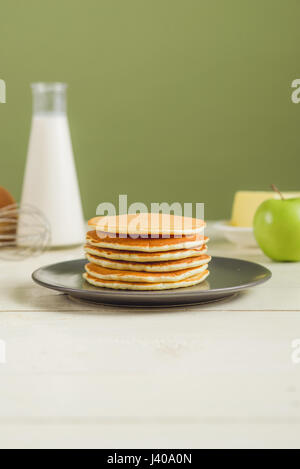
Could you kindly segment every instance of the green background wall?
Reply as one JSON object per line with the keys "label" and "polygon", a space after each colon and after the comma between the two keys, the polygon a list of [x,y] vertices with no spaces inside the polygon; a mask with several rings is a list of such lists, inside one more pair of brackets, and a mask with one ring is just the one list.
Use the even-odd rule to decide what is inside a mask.
{"label": "green background wall", "polygon": [[147,203],[158,201],[206,202],[206,218],[222,218],[230,215],[233,193],[239,189],[267,189],[272,181],[284,190],[300,189],[300,106],[291,102],[291,81],[300,76],[300,2],[295,0],[2,0],[0,6],[0,77],[7,83],[7,104],[0,104],[0,184],[7,186],[19,199],[25,162],[31,117],[31,95],[29,85],[32,81],[65,81],[69,83],[69,117],[84,207],[86,216],[94,215],[97,204],[103,201],[116,202],[119,193],[128,193],[129,202],[140,201]]}

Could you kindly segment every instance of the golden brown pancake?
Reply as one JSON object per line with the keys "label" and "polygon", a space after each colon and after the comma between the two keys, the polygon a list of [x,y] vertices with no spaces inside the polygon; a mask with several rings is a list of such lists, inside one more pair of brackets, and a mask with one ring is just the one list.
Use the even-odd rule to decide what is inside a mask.
{"label": "golden brown pancake", "polygon": [[160,252],[181,249],[191,249],[202,246],[209,240],[201,234],[185,235],[179,238],[175,237],[164,239],[166,238],[147,238],[149,239],[139,238],[135,239],[128,237],[124,238],[120,237],[112,237],[108,235],[99,238],[96,231],[88,231],[86,239],[87,243],[97,247],[129,251],[152,252]]}
{"label": "golden brown pancake", "polygon": [[146,290],[150,291],[183,288],[193,286],[202,283],[209,276],[209,272],[210,271],[206,270],[198,274],[183,280],[180,280],[172,282],[159,282],[155,283],[137,282],[131,282],[107,280],[97,278],[87,273],[83,273],[83,278],[90,284],[97,287],[102,287],[119,290]]}
{"label": "golden brown pancake", "polygon": [[111,216],[105,216],[92,218],[88,223],[91,228],[93,228],[99,232],[121,234],[144,235],[150,234],[167,235],[178,235],[202,233],[206,223],[202,220],[189,217],[183,217],[174,215],[157,213],[141,213],[139,214],[130,214]]}
{"label": "golden brown pancake", "polygon": [[167,282],[172,282],[185,279],[206,270],[207,264],[192,268],[174,271],[175,272],[156,272],[152,273],[146,272],[140,272],[121,270],[111,269],[102,267],[95,264],[89,263],[85,265],[85,269],[88,274],[100,279],[109,280],[117,280],[128,282],[144,282],[148,283]]}
{"label": "golden brown pancake", "polygon": [[[147,252],[143,252],[120,250],[104,248],[97,247],[92,245],[86,244],[84,248],[86,253],[92,254],[92,255],[113,260],[119,260],[133,262],[157,262],[181,259],[192,257],[197,257],[206,254],[207,250],[207,246],[205,245],[193,249],[171,250],[173,251],[155,252],[151,253]],[[206,243],[208,240],[206,237]]]}
{"label": "golden brown pancake", "polygon": [[129,270],[137,272],[169,272],[197,267],[209,263],[212,257],[205,255],[172,261],[154,262],[143,263],[139,262],[120,261],[107,259],[87,253],[86,256],[89,261],[90,262],[105,268],[112,269],[127,271]]}

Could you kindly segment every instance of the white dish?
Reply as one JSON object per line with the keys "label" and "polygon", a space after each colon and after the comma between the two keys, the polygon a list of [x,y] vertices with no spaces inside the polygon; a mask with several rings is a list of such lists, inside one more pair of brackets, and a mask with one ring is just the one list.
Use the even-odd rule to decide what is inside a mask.
{"label": "white dish", "polygon": [[232,226],[229,221],[220,221],[215,223],[214,227],[216,231],[223,235],[223,237],[229,241],[242,247],[256,247],[258,246],[254,236],[253,229],[252,227],[240,227]]}

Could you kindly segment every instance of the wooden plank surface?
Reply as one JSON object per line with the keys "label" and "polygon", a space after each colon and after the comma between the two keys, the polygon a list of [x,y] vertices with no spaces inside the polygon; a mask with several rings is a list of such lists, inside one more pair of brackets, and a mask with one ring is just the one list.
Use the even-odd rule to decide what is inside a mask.
{"label": "wooden plank surface", "polygon": [[37,286],[30,279],[32,271],[42,265],[80,257],[81,249],[52,251],[38,258],[17,263],[1,261],[0,284],[0,339],[6,343],[6,363],[0,364],[0,447],[181,447],[300,447],[300,365],[292,362],[292,341],[300,336],[300,263],[273,264],[256,249],[241,250],[221,240],[210,244],[211,254],[238,257],[262,263],[272,270],[273,278],[268,283],[228,300],[200,306],[159,309],[137,309],[96,306],[69,300],[66,296]]}

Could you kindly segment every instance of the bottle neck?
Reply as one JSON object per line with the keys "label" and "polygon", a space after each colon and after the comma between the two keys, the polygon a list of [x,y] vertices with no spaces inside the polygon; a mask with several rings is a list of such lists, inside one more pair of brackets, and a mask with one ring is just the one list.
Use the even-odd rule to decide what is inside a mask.
{"label": "bottle neck", "polygon": [[58,113],[62,114],[66,113],[66,93],[67,85],[63,83],[32,83],[33,101],[33,114],[45,114]]}

